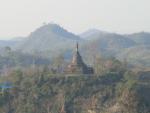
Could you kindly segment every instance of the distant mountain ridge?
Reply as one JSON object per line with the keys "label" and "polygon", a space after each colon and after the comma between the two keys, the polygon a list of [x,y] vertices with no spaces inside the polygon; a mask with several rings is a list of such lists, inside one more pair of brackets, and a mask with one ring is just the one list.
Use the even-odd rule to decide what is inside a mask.
{"label": "distant mountain ridge", "polygon": [[20,40],[0,40],[0,47],[8,47],[6,46],[12,47],[16,45],[19,41]]}
{"label": "distant mountain ridge", "polygon": [[138,44],[141,45],[149,45],[150,43],[150,33],[146,32],[141,32],[139,33],[135,33],[130,35],[126,35],[127,37],[132,39],[133,40]]}
{"label": "distant mountain ridge", "polygon": [[92,32],[92,33],[88,31],[84,33],[84,37],[82,33],[82,35],[79,36],[81,36],[85,39],[90,39],[90,43],[88,45],[89,47],[93,47],[93,44],[96,48],[100,48],[98,50],[94,49],[97,51],[99,50],[101,54],[109,56],[114,56],[120,59],[121,60],[127,59],[129,63],[136,65],[142,64],[143,65],[150,66],[150,61],[149,63],[150,57],[150,52],[149,48],[150,42],[150,33],[144,32],[136,33],[128,35],[122,35],[114,33],[100,32],[102,31],[95,30],[95,33]]}
{"label": "distant mountain ridge", "polygon": [[[111,33],[95,29],[91,29],[79,35],[74,35],[76,34],[67,31],[67,30],[60,26],[56,24],[47,24],[40,27],[31,33],[30,34],[30,35],[25,38],[15,39],[7,41],[0,41],[0,47],[10,46],[13,50],[19,51],[25,53],[32,54],[37,53],[41,55],[50,56],[56,56],[62,54],[63,54],[67,55],[67,59],[69,57],[68,54],[70,55],[70,53],[74,47],[75,43],[79,42],[81,46],[82,44],[81,49],[84,55],[84,51],[95,51],[95,55],[99,53],[103,55],[116,57],[120,59],[126,58],[122,56],[126,56],[129,61],[130,62],[134,62],[134,64],[136,64],[135,62],[141,62],[149,65],[149,62],[146,60],[150,58],[149,48],[148,50],[150,43],[150,33],[145,32],[123,35],[115,33]],[[143,47],[145,47],[144,50],[144,54],[143,51]],[[88,54],[89,56],[92,54]],[[138,51],[138,56],[137,54]]]}

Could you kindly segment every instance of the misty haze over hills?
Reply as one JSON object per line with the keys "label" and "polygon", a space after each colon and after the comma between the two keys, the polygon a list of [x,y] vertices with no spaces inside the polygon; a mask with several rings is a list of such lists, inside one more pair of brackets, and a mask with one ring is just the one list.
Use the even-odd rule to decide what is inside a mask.
{"label": "misty haze over hills", "polygon": [[24,53],[33,54],[35,53],[46,56],[56,56],[62,54],[70,54],[67,52],[71,52],[76,42],[79,42],[81,46],[81,51],[90,51],[91,49],[86,50],[88,49],[85,47],[92,48],[93,48],[95,52],[97,52],[104,56],[111,56],[116,57],[121,60],[126,59],[133,64],[141,64],[146,66],[150,66],[150,51],[149,53],[150,45],[150,33],[143,32],[126,35],[122,35],[115,33],[111,33],[94,29],[89,30],[79,35],[75,35],[75,34],[69,32],[63,28],[56,24],[47,24],[42,26],[34,31],[28,36],[25,38],[18,38],[11,40],[5,41],[1,40],[0,43],[0,47],[2,48],[7,46],[11,46],[12,50],[19,51]]}

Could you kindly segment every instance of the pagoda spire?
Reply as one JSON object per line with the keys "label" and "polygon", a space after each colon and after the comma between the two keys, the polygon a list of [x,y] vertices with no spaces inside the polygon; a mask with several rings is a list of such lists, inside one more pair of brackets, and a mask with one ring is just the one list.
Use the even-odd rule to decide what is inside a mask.
{"label": "pagoda spire", "polygon": [[78,52],[78,46],[79,46],[77,41],[76,46],[76,52]]}

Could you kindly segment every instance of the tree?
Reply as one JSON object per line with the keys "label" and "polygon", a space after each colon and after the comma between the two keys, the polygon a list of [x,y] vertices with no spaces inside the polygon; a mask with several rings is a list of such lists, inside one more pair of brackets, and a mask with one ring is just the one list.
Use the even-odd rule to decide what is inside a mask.
{"label": "tree", "polygon": [[56,72],[62,73],[65,67],[65,65],[66,63],[63,55],[59,55],[58,57],[53,58],[53,60],[52,64],[53,68],[54,68],[58,71]]}
{"label": "tree", "polygon": [[104,59],[99,55],[100,56],[96,56],[94,63],[94,66],[95,74],[100,75],[104,74],[106,70],[105,67],[105,59]]}

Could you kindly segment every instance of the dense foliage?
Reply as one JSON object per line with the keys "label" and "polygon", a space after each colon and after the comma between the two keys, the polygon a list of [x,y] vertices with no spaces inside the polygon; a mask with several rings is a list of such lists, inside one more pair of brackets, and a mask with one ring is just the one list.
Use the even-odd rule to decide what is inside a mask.
{"label": "dense foliage", "polygon": [[3,81],[8,81],[12,83],[13,88],[1,91],[0,100],[0,113],[150,113],[150,97],[149,99],[150,92],[150,87],[149,80],[143,78],[141,81],[141,76],[134,75],[134,73],[128,71],[123,73],[108,72],[100,76],[74,75],[66,75],[56,74],[54,75],[45,70],[41,71],[35,71],[33,72],[17,70],[12,72],[10,77],[1,77],[0,80]]}

